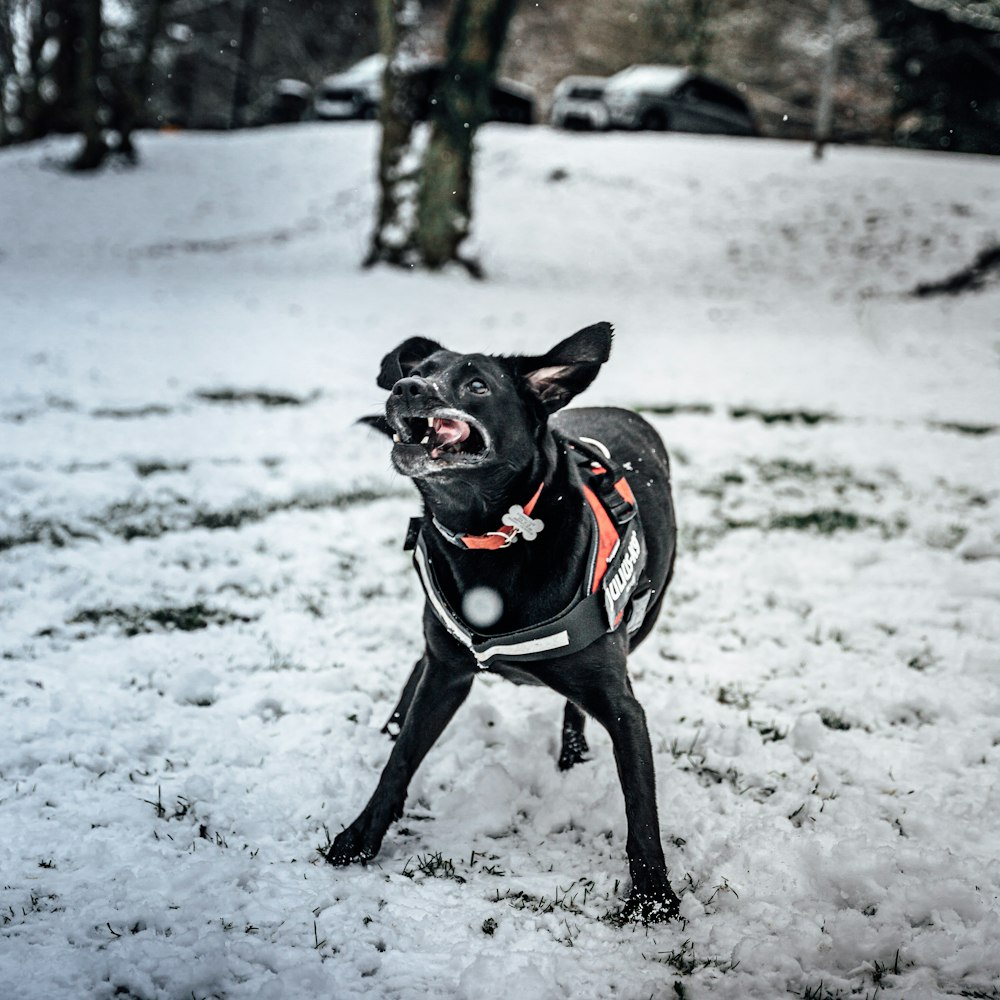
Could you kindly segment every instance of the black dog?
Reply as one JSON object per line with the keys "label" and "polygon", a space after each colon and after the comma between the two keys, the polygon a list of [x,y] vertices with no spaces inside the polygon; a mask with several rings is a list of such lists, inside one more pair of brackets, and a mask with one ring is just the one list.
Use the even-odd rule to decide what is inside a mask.
{"label": "black dog", "polygon": [[423,619],[426,646],[385,729],[396,740],[373,797],[358,818],[334,840],[326,860],[338,866],[374,858],[391,823],[401,816],[409,781],[426,754],[468,694],[477,671],[487,669],[519,683],[547,684],[566,698],[559,765],[563,770],[584,759],[584,712],[596,718],[611,734],[627,812],[627,848],[632,881],[625,916],[649,921],[676,916],[679,901],[669,883],[659,835],[652,753],[644,712],[634,696],[626,670],[627,655],[652,629],[672,573],[676,540],[668,457],[656,432],[636,414],[615,408],[579,408],[548,419],[591,383],[610,354],[612,327],[602,322],[574,334],[541,357],[458,354],[424,338],[410,338],[383,359],[377,385],[390,391],[385,416],[368,420],[394,437],[392,460],[397,471],[413,479],[424,501],[424,515],[411,524],[410,546],[427,595]]}

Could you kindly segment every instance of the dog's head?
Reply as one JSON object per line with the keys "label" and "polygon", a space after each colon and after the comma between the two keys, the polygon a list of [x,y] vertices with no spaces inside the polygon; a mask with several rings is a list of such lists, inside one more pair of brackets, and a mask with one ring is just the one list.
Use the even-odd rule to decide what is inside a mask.
{"label": "dog's head", "polygon": [[485,354],[459,354],[423,337],[409,338],[383,358],[377,384],[390,392],[384,418],[368,421],[393,436],[392,462],[399,473],[414,478],[516,474],[532,459],[549,416],[589,386],[610,354],[613,327],[604,321],[575,333],[541,356],[497,356]]}

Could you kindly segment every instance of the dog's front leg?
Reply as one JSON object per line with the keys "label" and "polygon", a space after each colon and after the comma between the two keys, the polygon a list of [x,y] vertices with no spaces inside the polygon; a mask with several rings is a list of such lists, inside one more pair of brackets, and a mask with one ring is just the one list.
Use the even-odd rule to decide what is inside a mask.
{"label": "dog's front leg", "polygon": [[409,705],[402,719],[401,728],[374,793],[365,808],[355,821],[335,838],[326,856],[328,863],[339,865],[368,861],[376,855],[388,828],[402,813],[409,783],[422,760],[469,693],[475,673],[474,668],[461,661],[444,661],[428,651],[422,662],[423,666]]}

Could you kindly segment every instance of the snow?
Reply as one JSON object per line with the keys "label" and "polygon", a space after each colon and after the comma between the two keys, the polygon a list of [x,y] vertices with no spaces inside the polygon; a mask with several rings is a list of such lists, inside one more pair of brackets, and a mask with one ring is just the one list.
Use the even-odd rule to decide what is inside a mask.
{"label": "snow", "polygon": [[[1000,286],[954,299],[912,299],[907,290],[966,265],[1000,233],[1000,176],[990,159],[836,147],[817,165],[804,145],[672,135],[574,135],[497,125],[483,129],[477,178],[477,238],[490,281],[360,269],[372,214],[376,126],[353,122],[221,135],[143,135],[141,169],[84,178],[52,167],[71,150],[63,141],[4,151],[0,163],[0,693],[0,996],[35,998],[465,998],[883,996],[996,996],[1000,987],[1000,689],[1000,392]],[[383,352],[417,332],[459,349],[536,352],[602,318],[617,326],[613,357],[583,401],[643,407],[672,449],[682,550],[662,621],[629,666],[653,736],[664,847],[684,920],[647,928],[606,921],[626,890],[624,806],[607,736],[590,725],[591,760],[563,775],[555,767],[562,706],[554,694],[484,678],[415,777],[404,814],[371,867],[332,870],[317,849],[365,804],[390,747],[379,732],[419,651],[420,589],[401,543],[416,494],[390,470],[385,442],[352,422],[383,404],[373,378]]]}

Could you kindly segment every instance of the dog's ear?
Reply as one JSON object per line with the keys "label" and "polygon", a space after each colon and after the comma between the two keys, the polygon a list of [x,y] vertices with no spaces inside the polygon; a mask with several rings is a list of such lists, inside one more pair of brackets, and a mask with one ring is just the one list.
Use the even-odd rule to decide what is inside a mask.
{"label": "dog's ear", "polygon": [[609,322],[601,322],[581,330],[562,341],[541,357],[523,357],[518,359],[518,370],[548,412],[553,413],[567,404],[571,399],[589,386],[610,354],[614,327]]}
{"label": "dog's ear", "polygon": [[366,415],[357,419],[356,423],[369,427],[387,436],[391,437],[394,432],[387,419],[381,415]]}
{"label": "dog's ear", "polygon": [[379,387],[387,390],[391,389],[397,381],[409,374],[423,359],[443,348],[440,344],[427,338],[416,336],[407,339],[387,354],[382,360],[377,382]]}

